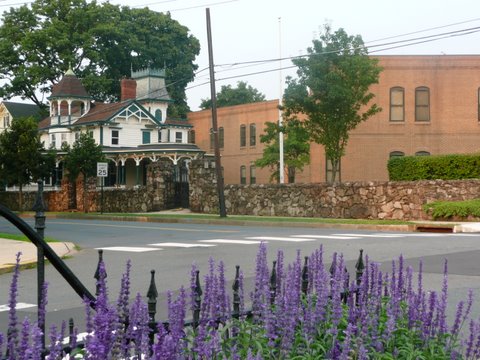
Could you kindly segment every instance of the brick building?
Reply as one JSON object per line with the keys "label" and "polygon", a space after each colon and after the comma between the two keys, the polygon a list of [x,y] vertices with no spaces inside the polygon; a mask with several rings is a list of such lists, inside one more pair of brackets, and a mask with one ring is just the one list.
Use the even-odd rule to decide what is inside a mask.
{"label": "brick building", "polygon": [[[382,68],[379,83],[370,88],[375,95],[374,101],[384,110],[359,125],[351,134],[345,154],[341,162],[341,181],[354,181],[388,180],[386,165],[389,157],[407,155],[429,155],[478,152],[480,148],[480,55],[422,55],[418,56],[378,56],[379,64]],[[218,123],[225,183],[268,183],[270,175],[269,169],[254,168],[253,161],[262,156],[263,146],[258,137],[263,132],[265,121],[278,121],[278,100],[227,107],[218,109]],[[211,112],[206,110],[189,113],[189,121],[194,127],[196,145],[208,153],[214,153],[210,135],[211,121]],[[311,150],[311,162],[302,173],[297,174],[297,182],[325,182],[327,170],[323,147],[312,143]]]}

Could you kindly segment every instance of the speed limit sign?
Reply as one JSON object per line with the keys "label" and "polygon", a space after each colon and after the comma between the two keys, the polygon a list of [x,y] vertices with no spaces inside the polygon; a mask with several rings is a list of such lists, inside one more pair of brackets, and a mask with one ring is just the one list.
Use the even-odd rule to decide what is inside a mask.
{"label": "speed limit sign", "polygon": [[97,177],[107,177],[108,173],[108,163],[102,163],[98,162],[97,165]]}

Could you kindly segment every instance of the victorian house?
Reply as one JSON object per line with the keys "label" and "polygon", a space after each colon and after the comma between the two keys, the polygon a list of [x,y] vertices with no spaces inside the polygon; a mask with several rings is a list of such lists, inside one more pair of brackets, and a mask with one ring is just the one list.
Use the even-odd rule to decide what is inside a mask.
{"label": "victorian house", "polygon": [[187,169],[189,161],[204,154],[195,144],[189,142],[192,127],[186,120],[172,119],[168,117],[168,105],[172,102],[165,85],[165,70],[148,69],[132,72],[132,79],[121,79],[121,102],[104,103],[93,100],[80,81],[70,68],[65,74],[61,81],[53,87],[50,99],[49,116],[39,123],[40,136],[46,148],[58,150],[55,176],[51,179],[51,185],[59,185],[62,174],[62,145],[67,144],[71,146],[81,133],[89,133],[101,147],[108,161],[108,175],[105,186],[132,187],[146,184],[146,166],[163,158],[171,161],[175,169]]}

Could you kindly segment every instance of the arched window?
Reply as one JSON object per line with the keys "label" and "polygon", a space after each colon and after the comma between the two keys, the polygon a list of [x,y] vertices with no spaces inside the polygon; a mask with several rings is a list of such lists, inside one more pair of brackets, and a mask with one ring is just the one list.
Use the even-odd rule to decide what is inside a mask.
{"label": "arched window", "polygon": [[394,87],[390,89],[390,121],[405,121],[404,114],[404,89],[401,87]]}
{"label": "arched window", "polygon": [[394,158],[401,157],[405,156],[405,153],[401,151],[392,151],[391,153],[390,151],[389,157],[390,159]]}
{"label": "arched window", "polygon": [[162,121],[162,113],[160,109],[157,109],[155,112],[155,119],[159,121]]}
{"label": "arched window", "polygon": [[425,87],[417,87],[415,90],[415,121],[424,122],[430,121],[430,103],[429,88]]}
{"label": "arched window", "polygon": [[415,153],[415,156],[430,156],[430,153],[426,151],[419,151]]}

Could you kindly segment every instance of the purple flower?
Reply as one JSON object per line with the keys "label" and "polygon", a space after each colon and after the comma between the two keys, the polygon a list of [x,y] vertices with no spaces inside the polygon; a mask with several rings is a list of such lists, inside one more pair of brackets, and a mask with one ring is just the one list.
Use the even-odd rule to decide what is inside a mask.
{"label": "purple flower", "polygon": [[[134,353],[140,360],[142,354],[148,354],[149,338],[150,329],[148,324],[149,322],[149,317],[147,304],[144,302],[140,294],[137,293],[136,297],[131,307],[129,315],[129,325],[127,329],[127,337],[133,340],[134,346]],[[108,345],[108,339],[107,342]]]}
{"label": "purple flower", "polygon": [[16,312],[16,308],[18,292],[18,284],[19,270],[21,251],[16,256],[16,262],[14,272],[12,278],[10,289],[8,306],[9,304],[9,322],[8,329],[7,338],[8,360],[15,360],[17,357],[16,351],[18,342],[17,316]]}

